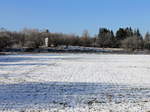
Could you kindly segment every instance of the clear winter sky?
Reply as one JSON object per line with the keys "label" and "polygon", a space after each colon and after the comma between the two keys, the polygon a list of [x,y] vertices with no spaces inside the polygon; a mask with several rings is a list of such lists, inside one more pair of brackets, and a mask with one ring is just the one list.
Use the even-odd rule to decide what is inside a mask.
{"label": "clear winter sky", "polygon": [[82,31],[86,29],[89,30],[90,34],[93,35],[97,33],[98,33],[99,26],[100,27],[106,27],[111,29],[115,31],[120,27],[124,27],[131,26],[134,28],[139,28],[144,34],[146,31],[150,31],[150,0],[0,0],[0,27],[3,27],[10,30],[17,30],[17,31],[24,28],[29,28],[48,29],[52,32],[60,32],[69,33],[82,34]]}

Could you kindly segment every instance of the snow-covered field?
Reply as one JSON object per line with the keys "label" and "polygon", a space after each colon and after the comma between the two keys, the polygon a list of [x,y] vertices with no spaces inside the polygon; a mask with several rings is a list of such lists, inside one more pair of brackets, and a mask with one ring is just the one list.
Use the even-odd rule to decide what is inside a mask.
{"label": "snow-covered field", "polygon": [[34,54],[14,55],[10,55],[0,56],[0,111],[11,112],[16,112],[20,111],[25,112],[34,112],[38,111],[45,112],[146,112],[150,111],[150,55],[132,55],[92,54],[69,54]]}

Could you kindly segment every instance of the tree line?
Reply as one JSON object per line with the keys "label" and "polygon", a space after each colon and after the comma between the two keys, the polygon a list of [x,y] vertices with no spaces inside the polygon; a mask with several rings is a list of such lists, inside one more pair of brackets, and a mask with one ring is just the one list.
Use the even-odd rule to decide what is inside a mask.
{"label": "tree line", "polygon": [[148,31],[145,36],[142,36],[138,28],[133,30],[131,27],[126,27],[128,28],[119,28],[115,33],[111,30],[106,28],[100,28],[98,34],[93,37],[92,38],[87,30],[85,30],[81,36],[76,35],[72,34],[54,33],[53,33],[48,30],[28,29],[24,29],[21,31],[15,32],[11,31],[1,28],[0,31],[0,49],[9,48],[37,48],[44,47],[45,43],[45,38],[48,38],[48,45],[49,47],[66,46],[78,46],[91,47],[110,48],[123,48],[129,50],[146,49],[150,50],[150,34]]}

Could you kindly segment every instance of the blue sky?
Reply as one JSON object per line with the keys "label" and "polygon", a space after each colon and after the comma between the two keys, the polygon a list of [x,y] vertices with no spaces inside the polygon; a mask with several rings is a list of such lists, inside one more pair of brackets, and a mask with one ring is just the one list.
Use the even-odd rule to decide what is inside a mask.
{"label": "blue sky", "polygon": [[52,32],[60,32],[69,33],[82,34],[83,30],[88,29],[91,35],[97,34],[99,27],[106,27],[115,31],[120,27],[125,27],[130,26],[134,28],[138,28],[144,33],[148,31],[150,31],[150,0],[0,0],[0,27],[3,27],[10,30],[17,30],[17,31],[24,28],[29,28],[48,29]]}

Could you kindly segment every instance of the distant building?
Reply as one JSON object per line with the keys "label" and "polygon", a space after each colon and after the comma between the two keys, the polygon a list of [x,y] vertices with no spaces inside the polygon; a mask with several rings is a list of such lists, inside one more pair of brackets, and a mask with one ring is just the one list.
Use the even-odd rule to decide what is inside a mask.
{"label": "distant building", "polygon": [[45,47],[48,47],[48,38],[45,38]]}

